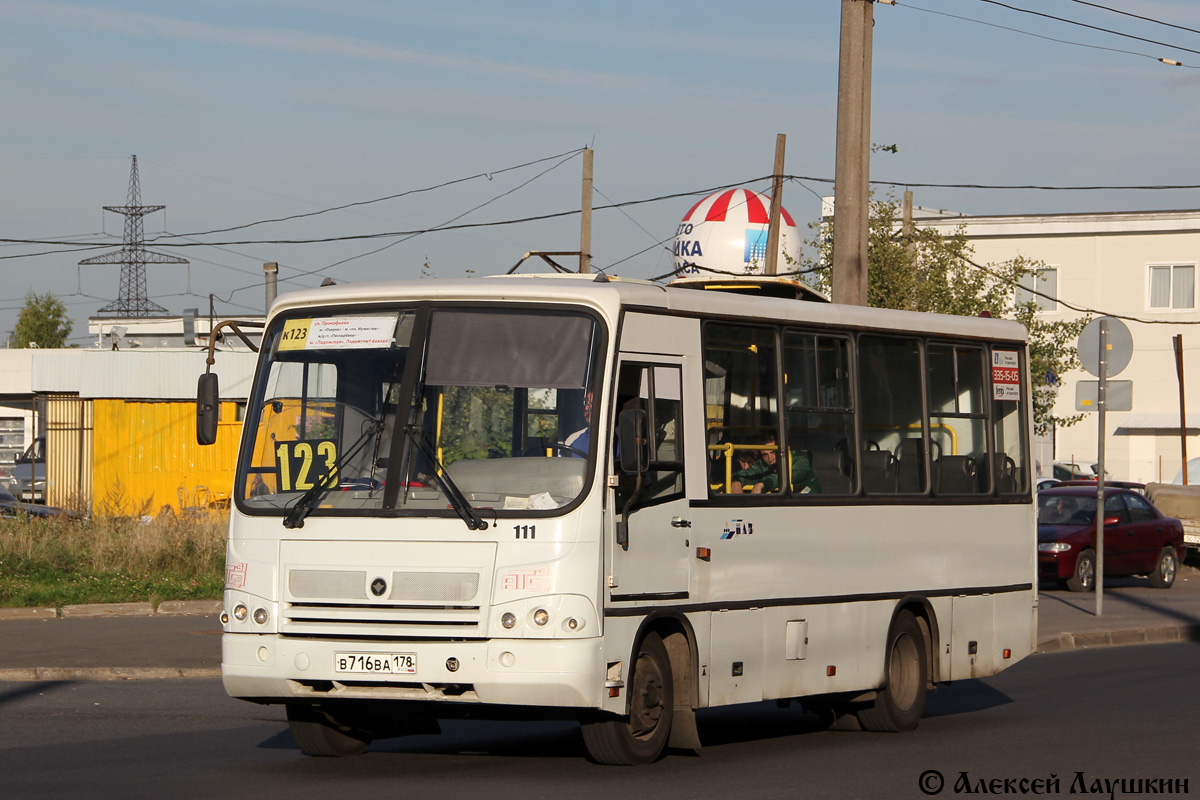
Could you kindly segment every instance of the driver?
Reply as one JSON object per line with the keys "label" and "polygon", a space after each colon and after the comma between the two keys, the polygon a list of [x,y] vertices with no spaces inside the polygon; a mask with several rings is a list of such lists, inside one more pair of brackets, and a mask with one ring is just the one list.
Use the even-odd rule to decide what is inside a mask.
{"label": "driver", "polygon": [[[584,398],[582,414],[586,424],[583,428],[571,434],[564,440],[563,444],[586,455],[590,449],[590,427],[592,419],[593,391],[589,389]],[[568,453],[574,457],[581,457],[573,453]]]}

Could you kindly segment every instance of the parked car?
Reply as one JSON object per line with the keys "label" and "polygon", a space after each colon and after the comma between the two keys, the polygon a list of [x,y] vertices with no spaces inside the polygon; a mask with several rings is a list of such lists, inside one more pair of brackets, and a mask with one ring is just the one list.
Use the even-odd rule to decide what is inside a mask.
{"label": "parked car", "polygon": [[11,493],[0,485],[0,517],[17,517],[23,515],[31,517],[49,517],[68,513],[60,509],[39,504],[21,502]]}
{"label": "parked car", "polygon": [[1087,470],[1082,465],[1071,462],[1054,462],[1052,467],[1053,477],[1058,480],[1062,481],[1073,480],[1095,480],[1096,474],[1094,470]]}
{"label": "parked car", "polygon": [[[1143,496],[1146,496],[1146,489],[1145,484],[1137,482],[1105,480],[1105,488],[1118,488],[1131,490]],[[1093,493],[1095,493],[1098,485],[1096,480],[1074,480],[1072,481],[1059,481],[1056,485],[1064,487],[1079,486],[1083,486],[1090,487]]]}
{"label": "parked car", "polygon": [[7,488],[12,494],[23,502],[40,503],[46,502],[46,492],[47,470],[45,459],[45,437],[37,437],[24,453],[16,458],[14,465],[8,469]]}
{"label": "parked car", "polygon": [[1038,478],[1036,484],[1036,490],[1040,492],[1051,487],[1062,483],[1060,479],[1043,477],[1044,478]]}
{"label": "parked car", "polygon": [[[1142,495],[1131,489],[1106,486],[1104,506],[1104,576],[1148,575],[1152,586],[1166,589],[1172,585],[1184,556],[1183,527],[1180,520],[1163,515]],[[1040,580],[1062,582],[1072,591],[1092,591],[1095,585],[1097,492],[1094,486],[1054,486],[1038,493],[1038,559]]]}

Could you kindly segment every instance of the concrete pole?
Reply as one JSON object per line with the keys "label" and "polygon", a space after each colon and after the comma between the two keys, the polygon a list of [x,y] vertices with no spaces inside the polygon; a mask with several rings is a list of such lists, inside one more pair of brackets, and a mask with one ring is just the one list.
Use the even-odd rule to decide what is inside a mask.
{"label": "concrete pole", "polygon": [[265,313],[269,313],[270,308],[274,301],[277,295],[277,284],[278,266],[277,262],[267,262],[263,264],[263,269],[265,277],[265,292],[266,308]]}
{"label": "concrete pole", "polygon": [[588,148],[583,150],[583,175],[582,186],[579,273],[584,274],[591,272],[591,237],[593,182],[593,164],[594,150]]}
{"label": "concrete pole", "polygon": [[842,0],[835,176],[834,228],[832,266],[832,298],[835,303],[866,305],[868,297],[869,187],[870,127],[870,98],[873,10],[873,0]]}

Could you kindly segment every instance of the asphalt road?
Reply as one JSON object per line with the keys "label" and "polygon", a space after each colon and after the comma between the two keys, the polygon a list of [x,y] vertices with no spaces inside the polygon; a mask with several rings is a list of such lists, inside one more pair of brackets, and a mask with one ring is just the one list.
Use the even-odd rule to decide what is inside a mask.
{"label": "asphalt road", "polygon": [[700,727],[706,746],[699,754],[671,752],[656,765],[631,769],[597,766],[586,760],[577,726],[569,723],[448,722],[441,735],[379,741],[360,757],[340,760],[306,758],[294,747],[281,710],[227,699],[216,679],[95,682],[12,682],[0,684],[0,796],[7,798],[212,798],[219,797],[356,798],[436,798],[690,798],[922,798],[942,780],[941,798],[964,795],[954,787],[965,778],[979,795],[979,781],[1009,780],[1015,795],[1022,781],[1044,781],[1042,795],[1070,795],[1080,772],[1086,794],[1096,793],[1096,781],[1145,778],[1187,780],[1189,792],[1200,792],[1200,642],[1039,654],[990,679],[957,683],[932,693],[920,727],[908,735],[825,730],[795,706],[781,710],[771,703],[701,712]]}

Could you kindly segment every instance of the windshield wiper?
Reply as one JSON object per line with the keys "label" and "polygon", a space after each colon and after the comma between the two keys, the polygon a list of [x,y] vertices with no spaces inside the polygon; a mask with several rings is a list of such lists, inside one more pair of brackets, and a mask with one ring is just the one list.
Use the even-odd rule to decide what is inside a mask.
{"label": "windshield wiper", "polygon": [[[319,498],[339,472],[336,462],[333,467],[319,477],[312,487],[305,491],[288,511],[283,522],[284,527],[289,529],[302,528],[306,517],[310,514]],[[339,457],[338,462],[349,463],[373,436],[377,436],[383,429],[383,420],[371,420],[369,425],[345,455]]]}
{"label": "windshield wiper", "polygon": [[488,525],[466,499],[440,462],[435,451],[425,439],[422,428],[418,425],[410,425],[405,427],[405,432],[408,437],[427,458],[437,467],[430,477],[447,497],[460,517],[470,530],[486,530]]}

